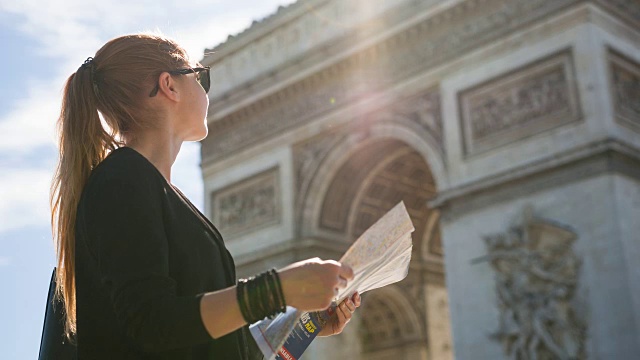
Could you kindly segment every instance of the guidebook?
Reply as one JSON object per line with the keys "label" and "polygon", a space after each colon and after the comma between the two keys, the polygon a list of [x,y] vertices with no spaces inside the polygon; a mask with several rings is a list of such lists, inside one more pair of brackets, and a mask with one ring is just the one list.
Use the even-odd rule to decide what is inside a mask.
{"label": "guidebook", "polygon": [[337,304],[357,291],[361,294],[367,291],[385,286],[400,281],[406,277],[411,259],[412,248],[411,233],[415,230],[404,204],[400,202],[360,236],[341,258],[340,262],[350,266],[354,272],[354,279],[350,281],[347,287],[341,290],[330,308],[324,311],[307,313],[288,306],[285,312],[272,319],[266,319],[251,325],[250,330],[265,358],[269,360],[298,360],[333,314]]}

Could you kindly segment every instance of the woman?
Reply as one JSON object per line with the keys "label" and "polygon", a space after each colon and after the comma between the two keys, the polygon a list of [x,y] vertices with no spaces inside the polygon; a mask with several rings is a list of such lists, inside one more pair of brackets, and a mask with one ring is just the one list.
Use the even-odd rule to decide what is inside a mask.
{"label": "woman", "polygon": [[[351,269],[337,262],[310,259],[236,283],[234,264],[217,230],[171,182],[171,168],[183,141],[198,141],[207,136],[209,70],[191,62],[183,49],[173,41],[158,35],[139,34],[119,37],[108,42],[67,79],[59,122],[60,138],[60,158],[52,188],[52,218],[58,262],[57,294],[64,302],[66,315],[65,334],[76,342],[80,359],[246,359],[260,355],[247,329],[249,323],[279,313],[286,304],[308,312],[328,308],[337,291],[354,276]],[[359,294],[340,303],[332,322],[318,335],[325,336],[340,333],[360,303]]]}

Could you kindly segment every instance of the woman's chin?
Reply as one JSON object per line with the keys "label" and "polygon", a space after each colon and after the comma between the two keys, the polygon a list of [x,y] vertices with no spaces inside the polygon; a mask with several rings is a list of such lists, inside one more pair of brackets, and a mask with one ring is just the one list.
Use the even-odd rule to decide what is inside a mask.
{"label": "woman's chin", "polygon": [[196,132],[192,134],[191,134],[184,139],[184,141],[193,141],[195,142],[203,140],[208,134],[208,130],[209,129],[205,128],[201,131]]}

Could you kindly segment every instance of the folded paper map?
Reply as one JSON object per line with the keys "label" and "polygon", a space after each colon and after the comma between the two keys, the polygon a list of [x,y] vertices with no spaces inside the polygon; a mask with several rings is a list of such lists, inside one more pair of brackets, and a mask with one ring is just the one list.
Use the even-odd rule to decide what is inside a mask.
{"label": "folded paper map", "polygon": [[400,202],[360,236],[341,258],[340,262],[350,266],[354,272],[354,279],[349,282],[348,286],[340,291],[331,308],[324,311],[311,313],[300,311],[292,307],[287,307],[287,311],[272,319],[265,319],[250,326],[251,332],[266,359],[291,360],[298,360],[303,353],[333,314],[336,305],[356,291],[362,293],[400,281],[407,276],[412,250],[411,233],[415,230],[404,204]]}

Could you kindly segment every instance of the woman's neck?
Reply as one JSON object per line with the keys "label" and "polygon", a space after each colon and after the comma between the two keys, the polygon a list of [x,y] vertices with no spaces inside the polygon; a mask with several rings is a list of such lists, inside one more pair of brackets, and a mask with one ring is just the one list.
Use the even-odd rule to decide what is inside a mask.
{"label": "woman's neck", "polygon": [[130,147],[141,154],[156,167],[169,183],[171,183],[171,168],[180,150],[183,141],[172,136],[167,132],[161,132],[147,131],[138,133],[132,140],[126,142],[126,146]]}

